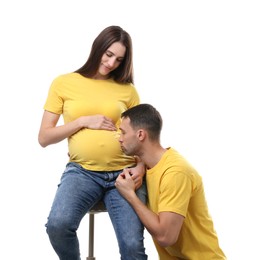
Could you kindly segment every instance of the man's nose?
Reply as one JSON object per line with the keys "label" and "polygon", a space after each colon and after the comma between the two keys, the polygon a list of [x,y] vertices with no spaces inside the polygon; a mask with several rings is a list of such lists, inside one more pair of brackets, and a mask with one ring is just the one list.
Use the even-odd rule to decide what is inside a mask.
{"label": "man's nose", "polygon": [[121,144],[122,143],[122,139],[120,134],[118,140]]}

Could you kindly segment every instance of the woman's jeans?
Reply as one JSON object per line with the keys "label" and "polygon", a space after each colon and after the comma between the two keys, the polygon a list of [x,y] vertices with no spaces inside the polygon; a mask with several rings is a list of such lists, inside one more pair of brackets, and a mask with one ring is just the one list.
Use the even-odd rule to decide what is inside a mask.
{"label": "woman's jeans", "polygon": [[[137,260],[148,259],[145,253],[143,232],[144,228],[138,217],[133,209],[129,204],[119,193],[115,187],[115,180],[122,171],[108,172],[96,172],[86,170],[76,163],[68,163],[62,177],[56,193],[46,226],[50,241],[60,260],[81,260],[80,256],[79,243],[76,232],[82,219],[85,215],[99,200],[103,200],[107,209],[115,231],[119,246],[121,259],[126,260]],[[147,198],[146,185],[144,184],[137,192],[138,197],[145,203]]]}

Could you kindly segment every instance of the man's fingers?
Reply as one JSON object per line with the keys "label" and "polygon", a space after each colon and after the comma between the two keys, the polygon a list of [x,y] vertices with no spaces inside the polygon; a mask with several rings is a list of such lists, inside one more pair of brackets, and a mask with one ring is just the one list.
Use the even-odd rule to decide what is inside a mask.
{"label": "man's fingers", "polygon": [[119,175],[118,176],[116,180],[116,184],[119,180],[123,179],[123,176]]}
{"label": "man's fingers", "polygon": [[127,179],[131,178],[129,179],[132,179],[132,176],[129,170],[127,168],[125,172],[124,170],[125,176],[125,178]]}

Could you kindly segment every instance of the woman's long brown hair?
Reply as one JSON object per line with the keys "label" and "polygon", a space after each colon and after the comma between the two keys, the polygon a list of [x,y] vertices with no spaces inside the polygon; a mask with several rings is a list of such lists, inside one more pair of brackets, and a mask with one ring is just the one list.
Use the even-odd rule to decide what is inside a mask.
{"label": "woman's long brown hair", "polygon": [[97,72],[103,55],[106,51],[113,43],[118,42],[122,43],[126,47],[126,51],[125,56],[119,67],[110,73],[110,78],[119,83],[134,83],[133,72],[133,62],[132,41],[130,35],[124,30],[118,26],[109,26],[102,31],[93,42],[90,54],[87,61],[82,67],[75,71],[75,72],[79,73],[83,76],[91,78],[95,76]]}

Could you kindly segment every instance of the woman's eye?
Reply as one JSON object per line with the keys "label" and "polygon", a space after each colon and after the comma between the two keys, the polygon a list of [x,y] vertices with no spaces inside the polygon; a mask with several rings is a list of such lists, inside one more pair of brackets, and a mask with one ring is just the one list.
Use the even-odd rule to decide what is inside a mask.
{"label": "woman's eye", "polygon": [[108,52],[106,52],[106,54],[108,57],[112,57],[112,54]]}

